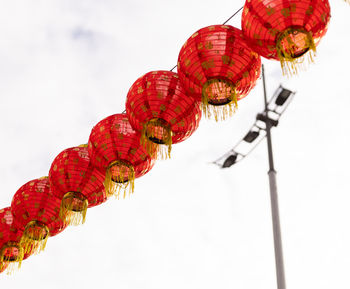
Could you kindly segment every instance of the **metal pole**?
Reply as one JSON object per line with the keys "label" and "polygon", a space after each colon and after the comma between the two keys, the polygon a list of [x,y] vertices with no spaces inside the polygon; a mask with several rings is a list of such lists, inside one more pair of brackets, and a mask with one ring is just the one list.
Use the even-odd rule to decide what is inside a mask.
{"label": "metal pole", "polygon": [[266,131],[268,152],[269,164],[269,169],[268,174],[269,178],[270,192],[271,205],[272,217],[273,230],[274,242],[275,260],[277,281],[277,289],[286,289],[285,278],[282,245],[280,223],[278,201],[277,189],[276,178],[276,172],[274,168],[273,156],[271,136],[271,124],[268,117],[268,107],[265,82],[264,65],[262,65],[262,74],[264,93],[265,108],[266,120]]}

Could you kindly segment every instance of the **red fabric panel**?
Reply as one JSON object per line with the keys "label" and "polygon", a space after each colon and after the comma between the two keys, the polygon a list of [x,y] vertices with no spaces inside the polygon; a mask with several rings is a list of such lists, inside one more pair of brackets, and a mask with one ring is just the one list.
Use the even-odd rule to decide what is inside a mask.
{"label": "red fabric panel", "polygon": [[330,17],[330,6],[327,0],[247,0],[245,4],[242,16],[242,29],[245,36],[248,40],[254,50],[264,57],[278,60],[276,49],[276,42],[280,33],[290,27],[303,28],[310,33],[311,31],[316,47],[320,40],[326,33]]}
{"label": "red fabric panel", "polygon": [[61,200],[50,193],[49,181],[47,177],[43,178],[37,179],[31,181],[23,185],[15,194],[12,200],[11,209],[14,219],[14,225],[17,229],[24,230],[26,225],[31,221],[39,221],[45,224],[49,230],[50,236],[53,236],[61,232],[66,227],[63,222],[59,217],[59,213]]}
{"label": "red fabric panel", "polygon": [[201,118],[200,103],[195,99],[187,95],[176,73],[168,71],[154,71],[148,73],[137,79],[128,92],[126,103],[126,112],[131,125],[136,130],[141,132],[145,123],[154,118],[159,118],[166,121],[170,125],[172,133],[172,143],[178,143],[188,138],[197,128]]}
{"label": "red fabric panel", "polygon": [[140,135],[131,126],[125,114],[116,114],[107,117],[98,123],[92,130],[89,138],[88,149],[91,159],[93,165],[105,171],[109,165],[114,161],[121,160],[130,163],[134,168],[135,174],[135,178],[139,177],[147,173],[154,165],[155,161],[150,158],[140,142]]}
{"label": "red fabric panel", "polygon": [[199,30],[190,37],[183,46],[179,54],[178,63],[178,71],[179,77],[184,87],[189,94],[199,100],[202,100],[202,88],[206,81],[215,78],[221,78],[232,82],[235,86],[238,100],[246,96],[255,85],[256,81],[260,77],[261,63],[261,59],[248,45],[243,36],[242,31],[234,27],[227,25],[213,25]]}
{"label": "red fabric panel", "polygon": [[61,200],[66,193],[71,192],[78,192],[83,194],[88,200],[88,207],[92,207],[100,204],[106,201],[107,197],[105,193],[104,184],[104,174],[90,164],[90,159],[87,147],[72,147],[74,148],[69,148],[63,151],[54,159],[49,172],[49,180],[52,194]]}

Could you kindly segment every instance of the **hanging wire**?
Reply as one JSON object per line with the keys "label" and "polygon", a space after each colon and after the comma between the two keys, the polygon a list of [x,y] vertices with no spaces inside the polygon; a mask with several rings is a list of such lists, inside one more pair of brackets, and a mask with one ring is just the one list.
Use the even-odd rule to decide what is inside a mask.
{"label": "hanging wire", "polygon": [[237,14],[242,10],[244,6],[241,7],[241,8],[237,10],[234,14],[227,19],[223,24],[224,25],[229,21]]}

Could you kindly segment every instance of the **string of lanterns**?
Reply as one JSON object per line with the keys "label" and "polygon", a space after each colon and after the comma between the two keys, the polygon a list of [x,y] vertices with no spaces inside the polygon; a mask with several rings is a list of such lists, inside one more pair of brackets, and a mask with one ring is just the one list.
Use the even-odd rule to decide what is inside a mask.
{"label": "string of lanterns", "polygon": [[280,60],[283,73],[294,74],[304,65],[306,60],[312,61],[316,47],[326,32],[330,17],[330,8],[328,0],[247,0],[243,8],[242,23],[242,30],[228,25],[214,25],[200,29],[188,39],[180,50],[177,66],[178,73],[167,71],[151,71],[137,79],[128,92],[126,99],[126,113],[111,115],[102,120],[93,127],[87,144],[63,150],[53,161],[48,176],[30,181],[19,188],[12,199],[11,206],[0,210],[0,273],[4,271],[10,273],[19,268],[23,260],[44,250],[47,240],[63,231],[69,225],[78,225],[85,222],[87,209],[101,204],[113,195],[118,198],[134,192],[134,180],[149,172],[157,160],[170,158],[172,145],[185,140],[194,133],[198,126],[203,111],[204,116],[217,121],[226,119],[231,116],[237,108],[237,102],[245,97],[255,85],[261,70],[261,57]]}

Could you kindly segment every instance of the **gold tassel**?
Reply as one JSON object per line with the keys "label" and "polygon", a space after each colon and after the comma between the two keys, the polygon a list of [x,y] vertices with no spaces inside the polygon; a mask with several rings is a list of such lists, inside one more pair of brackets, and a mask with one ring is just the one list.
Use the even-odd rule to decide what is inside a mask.
{"label": "gold tassel", "polygon": [[49,230],[47,226],[41,222],[34,220],[29,222],[26,226],[21,239],[20,244],[23,248],[24,254],[38,254],[45,249],[46,244],[49,236]]}
{"label": "gold tassel", "polygon": [[133,165],[126,161],[122,160],[116,160],[109,165],[106,171],[106,175],[104,183],[106,193],[108,197],[114,195],[118,200],[121,194],[123,194],[123,198],[125,198],[128,190],[129,195],[134,192],[134,184],[135,174]]}
{"label": "gold tassel", "polygon": [[149,120],[145,125],[144,123],[143,129],[141,135],[141,143],[144,147],[151,158],[158,159],[162,159],[164,160],[170,158],[172,146],[172,133],[170,125],[162,119],[156,118]]}
{"label": "gold tassel", "polygon": [[[22,260],[23,260],[24,256],[24,251],[21,245],[17,242],[7,242],[2,248],[0,254],[0,264],[6,264],[6,273],[9,275],[20,269]],[[0,270],[1,272],[1,267]]]}
{"label": "gold tassel", "polygon": [[309,64],[314,62],[314,58],[316,54],[316,47],[311,33],[301,28],[288,28],[279,36],[276,45],[277,55],[280,61],[283,75],[291,76],[297,74],[301,70],[306,70],[306,68]]}
{"label": "gold tassel", "polygon": [[68,225],[72,225],[76,226],[85,223],[87,209],[88,207],[88,201],[85,196],[81,193],[77,192],[67,192],[64,196],[61,202],[60,210],[59,214],[60,218],[64,221],[64,223]]}
{"label": "gold tassel", "polygon": [[12,262],[4,262],[4,264],[6,263],[6,267],[7,266],[5,270],[3,271],[5,271],[7,275],[11,275],[15,272],[19,270],[21,266],[21,262],[20,262],[10,261]]}
{"label": "gold tassel", "polygon": [[215,121],[224,120],[230,117],[232,117],[238,106],[237,102],[237,98],[236,91],[234,85],[230,81],[223,79],[216,78],[208,80],[203,86],[202,91],[202,109],[203,113],[206,117],[210,119],[214,116]]}
{"label": "gold tassel", "polygon": [[9,263],[3,262],[0,261],[0,273],[4,272],[7,268],[8,264]]}

